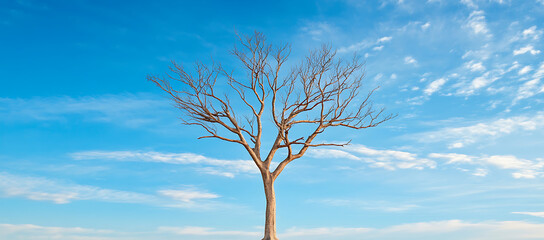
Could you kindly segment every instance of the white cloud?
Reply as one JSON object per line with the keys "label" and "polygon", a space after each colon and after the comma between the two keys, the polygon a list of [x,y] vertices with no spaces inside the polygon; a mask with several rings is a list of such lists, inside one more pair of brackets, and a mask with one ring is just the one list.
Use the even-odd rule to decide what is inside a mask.
{"label": "white cloud", "polygon": [[315,148],[308,151],[308,156],[316,158],[341,158],[353,160],[361,160],[361,158],[354,155],[345,151],[336,149],[331,149]]}
{"label": "white cloud", "polygon": [[519,48],[519,49],[513,51],[513,54],[514,56],[523,54],[528,53],[532,54],[530,55],[535,55],[540,53],[540,50],[537,50],[533,48],[535,47],[531,45],[527,45],[527,46]]}
{"label": "white cloud", "polygon": [[511,0],[491,0],[492,2],[496,2],[502,5],[502,4],[506,4],[508,2],[509,4]]}
{"label": "white cloud", "polygon": [[471,174],[475,176],[483,177],[487,176],[488,172],[488,170],[483,168],[478,168]]}
{"label": "white cloud", "polygon": [[337,207],[347,207],[351,209],[358,209],[374,211],[395,212],[400,212],[412,210],[421,207],[415,204],[401,204],[383,201],[367,201],[356,199],[336,199],[328,198],[330,199],[308,200],[313,203],[313,202],[326,205]]}
{"label": "white cloud", "polygon": [[422,30],[426,30],[427,29],[431,26],[430,22],[427,22],[421,26]]}
{"label": "white cloud", "polygon": [[514,100],[514,103],[520,100],[524,99],[529,98],[539,93],[540,93],[540,79],[535,79],[527,81],[518,88],[517,94]]}
{"label": "white cloud", "polygon": [[480,49],[478,50],[470,50],[466,51],[464,55],[463,54],[462,59],[472,58],[482,60],[488,60],[491,56],[493,53],[493,51],[489,49],[489,45],[487,44]]}
{"label": "white cloud", "polygon": [[544,172],[539,172],[532,170],[526,170],[524,171],[516,172],[512,174],[513,177],[518,179],[520,178],[533,179],[539,176],[544,176]]}
{"label": "white cloud", "polygon": [[0,195],[7,197],[23,197],[31,200],[42,201],[49,201],[58,204],[66,204],[75,201],[85,200],[118,203],[127,203],[144,204],[177,208],[210,209],[221,205],[217,202],[209,201],[209,199],[219,198],[219,195],[214,194],[191,187],[184,189],[167,189],[158,191],[155,195],[109,189],[93,186],[68,183],[41,177],[32,177],[15,175],[7,173],[0,172]]}
{"label": "white cloud", "polygon": [[388,36],[380,38],[379,39],[375,41],[371,40],[364,40],[346,47],[342,47],[338,49],[339,54],[340,53],[355,52],[363,50],[369,48],[373,47],[373,50],[378,51],[383,49],[383,44],[392,40],[392,37]]}
{"label": "white cloud", "polygon": [[392,40],[392,37],[390,36],[385,36],[387,37],[383,37],[377,40],[377,43],[381,43],[388,42]]}
{"label": "white cloud", "polygon": [[185,186],[184,189],[165,189],[157,191],[158,196],[160,199],[159,205],[173,208],[196,209],[204,209],[208,210],[217,209],[221,209],[227,207],[233,207],[216,201],[220,196],[216,194],[190,186]]}
{"label": "white cloud", "polygon": [[527,37],[535,34],[536,32],[536,26],[533,26],[529,28],[524,30],[522,33],[524,37]]}
{"label": "white cloud", "polygon": [[534,165],[531,161],[519,159],[517,157],[509,155],[505,156],[498,155],[496,156],[492,156],[483,158],[483,160],[492,165],[494,165],[500,168],[505,169],[523,169],[530,168]]}
{"label": "white cloud", "polygon": [[460,165],[465,164],[482,166],[487,168],[476,168],[472,175],[479,176],[485,176],[489,173],[487,167],[492,167],[509,170],[513,170],[512,177],[517,178],[529,178],[544,177],[544,160],[540,159],[537,159],[533,161],[521,159],[511,155],[503,155],[483,156],[479,157],[453,153],[431,153],[428,158],[441,159],[447,159],[446,164],[453,164]]}
{"label": "white cloud", "polygon": [[483,66],[482,62],[477,62],[471,61],[467,63],[466,66],[469,70],[473,72],[480,71],[484,71],[487,69]]}
{"label": "white cloud", "polygon": [[101,188],[92,186],[64,183],[44,178],[13,175],[8,173],[0,173],[0,193],[7,197],[22,197],[33,200],[44,201],[50,201],[59,204],[65,204],[77,200],[92,200],[109,202],[128,203],[155,203],[157,200],[154,196],[138,193],[115,190]]}
{"label": "white cloud", "polygon": [[378,46],[377,46],[372,49],[375,51],[381,51],[382,50],[384,46],[382,45]]}
{"label": "white cloud", "polygon": [[411,153],[402,151],[390,150],[378,150],[369,148],[363,145],[354,144],[346,147],[347,150],[353,153],[357,153],[361,155],[360,158],[365,161],[369,163],[373,167],[377,167],[384,168],[389,170],[402,169],[416,169],[433,168],[437,165],[435,162],[428,159],[422,158],[418,158],[416,154]]}
{"label": "white cloud", "polygon": [[256,237],[262,235],[262,232],[242,231],[220,231],[213,229],[215,228],[201,227],[190,226],[182,227],[169,227],[163,226],[158,228],[158,232],[172,233],[170,234],[189,236],[249,236]]}
{"label": "white cloud", "polygon": [[67,233],[103,233],[101,234],[114,232],[110,230],[104,230],[90,229],[78,227],[48,227],[31,224],[0,224],[0,229],[3,229],[0,232],[9,232],[32,231],[38,231],[46,233],[44,234],[53,233],[60,233],[58,232]]}
{"label": "white cloud", "polygon": [[491,72],[491,71],[485,73],[481,76],[475,78],[466,86],[465,86],[458,90],[456,94],[463,95],[471,95],[475,94],[478,90],[487,86],[499,79],[499,77]]}
{"label": "white cloud", "polygon": [[161,190],[157,192],[160,194],[169,197],[178,201],[189,203],[190,202],[194,202],[194,200],[203,199],[214,199],[219,198],[219,195],[214,194],[193,189],[189,189],[191,190]]}
{"label": "white cloud", "polygon": [[365,234],[373,229],[367,228],[354,228],[334,227],[312,228],[311,229],[305,228],[299,228],[293,227],[286,230],[286,232],[279,235],[282,238],[295,239],[299,239],[302,237],[306,237],[302,239],[309,239],[311,238],[306,238],[312,236],[314,237],[310,239],[315,239],[315,237],[321,239],[325,236],[330,237],[342,237]]}
{"label": "white cloud", "polygon": [[424,132],[413,136],[420,141],[429,142],[440,142],[444,141],[452,143],[462,143],[462,146],[467,146],[483,140],[490,141],[491,139],[522,131],[535,131],[535,130],[544,128],[544,112],[539,112],[531,116],[517,116],[488,121],[462,127],[449,127],[440,129],[435,131]]}
{"label": "white cloud", "polygon": [[544,212],[513,212],[511,213],[517,214],[521,214],[533,216],[537,217],[541,217],[544,218]]}
{"label": "white cloud", "polygon": [[513,70],[517,69],[521,66],[518,61],[514,61],[512,64],[512,65],[507,71],[509,72]]}
{"label": "white cloud", "polygon": [[339,53],[354,52],[360,51],[368,48],[373,46],[374,44],[374,43],[364,40],[363,41],[353,44],[347,47],[342,47],[338,49],[338,51]]}
{"label": "white cloud", "polygon": [[544,77],[544,62],[542,62],[538,70],[533,74],[533,78],[536,79],[540,79]]}
{"label": "white cloud", "polygon": [[331,35],[335,32],[334,31],[332,25],[326,22],[310,22],[300,30],[311,36],[313,40],[318,41],[322,41],[326,39]]}
{"label": "white cloud", "polygon": [[531,38],[535,40],[539,39],[539,38],[542,33],[542,31],[541,30],[537,30],[537,27],[535,26],[531,26],[533,27],[528,28],[524,30],[523,29],[522,35],[524,39]]}
{"label": "white cloud", "polygon": [[12,121],[16,122],[39,121],[64,121],[69,118],[75,116],[82,116],[85,121],[113,123],[126,127],[139,127],[152,125],[156,127],[156,124],[162,120],[162,116],[167,116],[172,114],[172,108],[168,101],[149,95],[141,94],[137,95],[129,94],[123,94],[119,95],[106,95],[95,97],[82,97],[78,98],[66,97],[37,97],[25,99],[21,98],[0,98],[0,117],[0,121]]}
{"label": "white cloud", "polygon": [[[538,69],[536,69],[532,76],[532,79],[526,81],[518,87],[517,92],[513,100],[513,104],[516,104],[518,101],[532,97],[540,93],[544,92],[544,84],[541,84],[541,80],[544,76],[544,62],[542,62]],[[518,75],[522,75],[526,74],[532,70],[532,66],[526,66],[518,72]]]}
{"label": "white cloud", "polygon": [[476,8],[477,10],[478,6],[472,1],[474,0],[460,0],[460,2],[468,7],[472,8]]}
{"label": "white cloud", "polygon": [[424,93],[429,96],[436,92],[440,90],[442,86],[446,83],[447,80],[445,78],[441,78],[432,82],[428,85],[426,89],[424,89]]}
{"label": "white cloud", "polygon": [[0,238],[3,239],[17,240],[38,239],[80,240],[113,240],[130,239],[121,236],[114,231],[108,230],[93,229],[77,227],[54,227],[42,226],[31,224],[4,224],[0,224]]}
{"label": "white cloud", "polygon": [[524,67],[520,70],[518,71],[518,75],[523,75],[531,71],[532,69],[532,67],[530,66],[526,66]]}
{"label": "white cloud", "polygon": [[383,228],[352,228],[336,227],[314,228],[290,228],[278,236],[282,239],[295,239],[299,240],[312,239],[318,240],[333,239],[338,239],[351,240],[360,239],[363,235],[365,240],[394,239],[412,240],[427,239],[454,240],[464,239],[491,240],[522,240],[537,239],[544,235],[544,224],[523,222],[524,221],[490,221],[473,223],[459,220],[448,220],[446,221],[424,222],[401,224]]}
{"label": "white cloud", "polygon": [[482,34],[488,36],[489,36],[489,30],[487,27],[487,25],[484,14],[484,11],[478,10],[476,10],[471,13],[467,21],[466,26],[470,28],[473,32],[475,34]]}
{"label": "white cloud", "polygon": [[[458,220],[446,220],[442,221],[419,222],[394,225],[381,228],[359,227],[325,227],[309,228],[291,227],[278,234],[279,239],[294,240],[327,240],[332,239],[357,240],[364,236],[366,240],[398,239],[409,240],[434,239],[447,240],[472,239],[483,240],[529,240],[540,239],[544,234],[544,224],[521,221],[495,221],[473,222]],[[14,240],[41,239],[78,240],[112,240],[157,239],[173,240],[182,237],[189,239],[226,239],[230,240],[239,239],[248,240],[263,236],[262,227],[258,230],[246,231],[220,230],[210,227],[187,226],[181,227],[164,226],[158,227],[156,231],[141,233],[117,232],[113,231],[75,227],[47,227],[29,224],[0,224],[0,238]],[[516,214],[525,214],[539,217],[539,212],[512,212]]]}
{"label": "white cloud", "polygon": [[416,59],[415,60],[412,56],[408,56],[404,58],[404,59],[405,64],[410,64],[417,65],[417,63],[418,63]]}
{"label": "white cloud", "polygon": [[401,151],[391,150],[378,150],[369,148],[363,145],[356,144],[352,145],[348,145],[341,150],[337,149],[311,149],[308,156],[316,158],[344,158],[346,159],[363,161],[367,163],[372,167],[379,168],[384,168],[388,170],[403,169],[416,169],[421,170],[425,168],[433,168],[436,166],[436,162],[423,158],[418,158],[416,154]]}
{"label": "white cloud", "polygon": [[448,146],[448,148],[452,149],[453,148],[460,148],[464,147],[464,144],[461,142],[455,142],[457,143],[453,143]]}
{"label": "white cloud", "polygon": [[105,160],[128,161],[135,161],[150,162],[174,164],[197,164],[206,166],[201,169],[203,173],[234,178],[236,174],[244,173],[253,174],[260,173],[252,160],[223,160],[205,157],[206,156],[190,153],[172,153],[150,152],[126,151],[86,151],[84,152],[78,152],[70,154],[73,159],[80,160]]}
{"label": "white cloud", "polygon": [[475,158],[471,156],[463,154],[449,153],[433,153],[429,154],[430,159],[431,158],[440,158],[449,160],[445,163],[447,164],[462,163],[474,163],[474,160]]}

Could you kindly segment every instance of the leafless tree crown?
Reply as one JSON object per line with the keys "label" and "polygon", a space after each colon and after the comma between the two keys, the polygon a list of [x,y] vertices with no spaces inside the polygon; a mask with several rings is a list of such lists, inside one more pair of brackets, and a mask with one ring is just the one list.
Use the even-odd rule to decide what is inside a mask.
{"label": "leafless tree crown", "polygon": [[[183,114],[182,119],[184,124],[201,126],[208,134],[199,138],[215,138],[240,144],[246,149],[262,173],[270,174],[274,180],[288,163],[303,156],[309,148],[324,146],[343,146],[349,143],[314,143],[314,139],[329,127],[345,127],[355,129],[371,128],[393,118],[393,115],[386,115],[383,108],[375,109],[370,99],[376,88],[364,95],[360,94],[363,81],[363,64],[356,55],[348,61],[338,58],[330,46],[325,46],[312,52],[299,64],[288,72],[282,69],[290,53],[290,45],[284,45],[277,47],[267,43],[264,35],[257,32],[251,36],[239,36],[239,46],[234,47],[231,52],[241,63],[248,75],[241,79],[225,69],[218,63],[207,65],[196,62],[194,71],[190,71],[173,62],[167,77],[148,76],[148,80],[152,81],[169,95]],[[277,134],[271,148],[265,157],[261,153],[261,140],[263,132],[263,119],[267,110],[277,128]],[[237,116],[231,100],[233,96],[237,97],[244,106],[251,112],[250,116]],[[273,172],[269,170],[275,152],[283,148],[287,149],[287,154]],[[294,127],[303,124],[310,125],[312,130],[304,136],[291,136],[288,132]],[[222,94],[215,88],[218,81],[225,81],[231,89],[231,95]],[[231,133],[225,135],[219,132],[218,127]]]}

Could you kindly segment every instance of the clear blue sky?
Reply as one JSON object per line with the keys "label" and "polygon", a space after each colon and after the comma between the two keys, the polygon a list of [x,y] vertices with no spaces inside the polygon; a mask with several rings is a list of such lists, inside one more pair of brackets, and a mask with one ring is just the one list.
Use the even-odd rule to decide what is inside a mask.
{"label": "clear blue sky", "polygon": [[146,75],[165,73],[171,60],[189,66],[197,60],[209,63],[211,58],[234,70],[238,65],[228,51],[236,41],[236,32],[250,34],[255,30],[265,33],[271,43],[291,43],[293,50],[288,64],[293,65],[310,50],[325,43],[333,46],[341,57],[350,57],[355,51],[366,60],[366,87],[382,86],[373,98],[376,104],[400,116],[376,128],[361,131],[337,130],[325,134],[320,140],[338,142],[352,139],[352,145],[342,148],[325,148],[313,151],[289,165],[276,182],[278,229],[280,239],[367,239],[470,240],[544,239],[544,0],[487,0],[277,1],[72,1],[5,0],[0,2],[0,232],[1,239],[112,239],[187,239],[191,240],[234,239],[260,239],[264,222],[264,196],[261,179],[242,147],[215,140],[196,140],[202,130],[180,124],[180,115],[161,91],[145,79]]}

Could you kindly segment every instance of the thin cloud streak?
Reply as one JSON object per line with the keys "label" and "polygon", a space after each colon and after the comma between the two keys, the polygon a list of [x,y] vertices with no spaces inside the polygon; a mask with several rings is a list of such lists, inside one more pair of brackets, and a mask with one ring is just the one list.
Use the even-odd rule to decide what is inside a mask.
{"label": "thin cloud streak", "polygon": [[93,97],[89,96],[76,98],[67,96],[63,97],[44,97],[22,98],[0,98],[0,121],[12,123],[20,123],[40,121],[53,122],[63,122],[76,116],[81,117],[84,121],[108,123],[111,123],[125,127],[136,128],[147,126],[156,126],[157,123],[165,121],[162,118],[173,113],[171,105],[165,100],[155,96],[146,94],[128,94],[110,95],[112,94]]}
{"label": "thin cloud streak", "polygon": [[199,169],[202,172],[208,174],[222,176],[232,178],[239,174],[257,174],[258,170],[255,166],[253,161],[247,160],[223,160],[211,158],[202,155],[190,153],[172,153],[150,152],[128,151],[83,151],[69,154],[73,159],[80,160],[110,160],[119,161],[142,162],[149,162],[173,164],[181,164],[185,165],[190,164],[203,165],[204,167]]}
{"label": "thin cloud streak", "polygon": [[447,127],[436,130],[414,134],[409,137],[421,142],[446,142],[450,148],[460,148],[483,141],[489,141],[489,139],[493,139],[521,132],[528,132],[540,130],[544,128],[544,112],[538,112],[533,115],[523,115],[485,121],[471,125],[459,127]]}
{"label": "thin cloud streak", "polygon": [[[367,240],[392,239],[402,239],[409,240],[437,238],[444,240],[458,240],[460,236],[464,239],[493,240],[509,240],[514,239],[525,240],[534,239],[544,236],[544,226],[543,224],[520,221],[499,221],[477,222],[470,222],[458,220],[447,220],[443,221],[421,222],[403,224],[382,228],[350,227],[331,227],[307,228],[291,227],[280,233],[278,237],[282,239],[313,240],[340,239],[351,240],[360,239],[362,235]],[[200,227],[160,227],[159,230],[163,232],[168,232],[182,236],[216,236],[229,237],[236,236],[241,238],[259,236],[258,233],[251,231],[219,231],[212,228]]]}
{"label": "thin cloud streak", "polygon": [[[329,227],[307,228],[294,227],[288,228],[278,234],[281,239],[294,240],[317,240],[338,239],[353,240],[360,239],[362,235],[369,240],[392,239],[402,239],[406,240],[427,239],[456,240],[460,238],[467,239],[490,240],[509,240],[513,239],[526,240],[541,238],[544,234],[544,224],[521,221],[497,221],[471,222],[459,220],[445,220],[441,221],[418,222],[402,224],[381,228],[355,227]],[[209,227],[186,226],[182,227],[168,226],[159,226],[153,231],[134,233],[76,227],[50,227],[28,224],[0,224],[0,237],[16,240],[30,239],[93,240],[163,239],[172,240],[181,237],[188,237],[196,239],[208,239],[212,237],[223,239],[251,239],[262,236],[261,231],[243,231],[221,230]]]}
{"label": "thin cloud streak", "polygon": [[165,189],[157,191],[156,195],[126,191],[109,189],[100,187],[63,182],[47,178],[16,175],[4,172],[0,172],[0,195],[4,197],[20,197],[37,201],[48,201],[57,204],[67,204],[76,201],[83,201],[83,200],[104,202],[141,204],[181,208],[188,208],[209,209],[222,205],[218,202],[210,200],[220,198],[219,195],[211,193],[191,187],[184,189]]}
{"label": "thin cloud streak", "polygon": [[370,166],[374,168],[383,168],[388,170],[405,169],[413,169],[422,170],[426,168],[435,168],[437,164],[433,161],[425,158],[419,158],[416,154],[403,151],[391,150],[380,150],[374,149],[358,144],[345,146],[343,150],[335,149],[313,149],[309,151],[309,156],[316,158],[342,158],[366,162]]}

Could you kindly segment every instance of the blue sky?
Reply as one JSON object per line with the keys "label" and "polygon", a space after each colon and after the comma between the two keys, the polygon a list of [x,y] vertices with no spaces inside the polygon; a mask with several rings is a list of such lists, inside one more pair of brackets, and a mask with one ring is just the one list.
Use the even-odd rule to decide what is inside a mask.
{"label": "blue sky", "polygon": [[145,79],[147,74],[160,74],[167,71],[171,59],[188,66],[198,60],[209,63],[211,58],[232,69],[240,66],[228,52],[236,41],[236,32],[250,34],[255,30],[263,32],[271,43],[290,43],[293,50],[288,65],[294,66],[309,50],[329,43],[341,57],[349,57],[356,52],[366,60],[366,90],[380,85],[373,102],[400,116],[376,128],[359,131],[340,129],[322,135],[320,141],[353,141],[348,147],[315,149],[289,165],[276,182],[278,230],[280,239],[424,239],[544,239],[544,57],[544,1],[486,0],[281,1],[259,2],[197,1],[67,1],[8,0],[0,2],[0,71],[3,79],[0,94],[0,239],[196,239],[260,239],[264,222],[264,196],[260,176],[242,147],[215,140],[196,140],[202,133],[200,129],[179,124],[180,115],[161,91]]}

